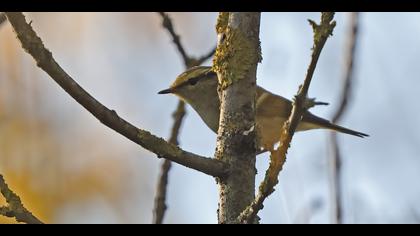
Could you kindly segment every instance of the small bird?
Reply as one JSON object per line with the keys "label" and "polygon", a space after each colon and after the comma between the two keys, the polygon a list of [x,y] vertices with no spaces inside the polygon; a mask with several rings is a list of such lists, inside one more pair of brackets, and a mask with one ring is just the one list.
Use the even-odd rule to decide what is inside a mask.
{"label": "small bird", "polygon": [[[162,90],[157,94],[174,94],[191,106],[199,115],[204,122],[213,132],[217,133],[218,131],[220,112],[220,103],[217,91],[218,82],[217,75],[209,66],[195,66],[180,74],[168,89]],[[256,87],[256,120],[257,142],[260,148],[267,150],[272,150],[274,145],[279,142],[282,126],[289,116],[292,108],[292,102],[284,97],[274,94],[258,86]],[[303,115],[302,119],[295,131],[301,131],[321,128],[333,130],[344,133],[360,137],[367,137],[369,135],[342,127],[332,123],[327,120],[314,115],[307,110]]]}

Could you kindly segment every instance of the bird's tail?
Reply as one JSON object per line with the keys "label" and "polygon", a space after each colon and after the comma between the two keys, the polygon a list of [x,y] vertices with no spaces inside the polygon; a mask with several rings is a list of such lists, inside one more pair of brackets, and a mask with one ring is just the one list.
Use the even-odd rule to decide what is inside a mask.
{"label": "bird's tail", "polygon": [[344,133],[352,135],[363,138],[365,137],[369,137],[369,135],[364,133],[352,130],[338,125],[333,124],[329,122],[329,124],[325,126],[324,127],[329,129]]}
{"label": "bird's tail", "polygon": [[314,124],[320,127],[325,128],[352,135],[363,138],[365,137],[369,137],[369,135],[364,133],[352,130],[338,125],[334,124],[327,120],[316,116],[308,112],[308,113],[304,115],[303,120],[304,121]]}

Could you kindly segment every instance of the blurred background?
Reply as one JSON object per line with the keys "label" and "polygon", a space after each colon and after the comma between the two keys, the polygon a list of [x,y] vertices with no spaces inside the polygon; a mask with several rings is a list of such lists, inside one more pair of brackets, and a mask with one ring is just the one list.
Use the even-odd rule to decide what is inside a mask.
{"label": "blurred background", "polygon": [[[151,223],[155,191],[162,160],[103,125],[78,104],[36,66],[33,59],[22,50],[8,22],[0,25],[0,171],[12,189],[20,195],[25,206],[42,220],[49,223]],[[362,13],[355,62],[353,89],[349,106],[340,124],[372,135],[365,139],[338,134],[343,161],[343,219],[345,223],[420,223],[420,148],[418,92],[420,85],[418,58],[420,54],[420,13]],[[161,17],[156,13],[25,13],[32,25],[61,66],[83,87],[105,105],[135,125],[164,138],[169,136],[177,100],[174,96],[157,95],[158,91],[166,88],[185,67],[166,30],[161,27]],[[262,223],[332,223],[331,209],[329,132],[324,129],[295,134],[277,190],[268,198],[260,215]],[[258,69],[258,83],[270,91],[291,98],[304,78],[312,47],[312,30],[307,21],[308,17],[319,22],[320,13],[261,13],[261,41],[263,60]],[[213,178],[187,168],[174,164],[170,174],[165,223],[218,223],[216,214],[218,197],[217,186]],[[320,58],[309,93],[321,101],[330,102],[329,106],[312,108],[313,113],[330,119],[338,104],[341,91],[350,13],[336,13],[337,24],[333,36],[328,40]],[[170,13],[176,31],[189,54],[200,57],[216,45],[215,25],[217,13]],[[188,106],[179,139],[181,148],[206,156],[214,155],[216,136]],[[268,155],[260,155],[258,159],[257,186],[262,179],[268,164]],[[10,223],[15,221],[0,216],[0,222]],[[204,64],[211,65],[211,59]]]}

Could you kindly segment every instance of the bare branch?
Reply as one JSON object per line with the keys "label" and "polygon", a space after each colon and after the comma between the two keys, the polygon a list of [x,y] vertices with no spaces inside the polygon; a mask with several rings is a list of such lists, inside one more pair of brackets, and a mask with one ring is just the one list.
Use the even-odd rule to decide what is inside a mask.
{"label": "bare branch", "polygon": [[179,35],[177,34],[176,33],[173,26],[172,21],[168,14],[167,14],[163,12],[159,12],[162,18],[162,26],[167,29],[167,30],[170,34],[172,38],[173,42],[176,46],[182,57],[185,65],[189,65],[190,63],[190,59],[187,54],[182,44],[181,43]]}
{"label": "bare branch", "polygon": [[174,43],[182,57],[185,67],[188,68],[202,64],[205,61],[209,59],[214,55],[216,48],[215,46],[209,53],[205,54],[197,59],[187,54],[185,49],[182,44],[179,36],[175,31],[174,27],[173,26],[172,21],[168,14],[163,12],[158,12],[159,14],[162,18],[162,26],[167,29],[172,38],[173,43]]}
{"label": "bare branch", "polygon": [[319,57],[323,47],[327,39],[332,33],[335,26],[335,21],[332,21],[335,13],[327,12],[323,12],[321,16],[321,21],[320,26],[310,19],[309,21],[313,28],[314,34],[314,44],[312,50],[311,61],[307,71],[303,85],[301,85],[293,103],[293,107],[290,116],[282,128],[280,140],[280,146],[275,150],[271,151],[270,160],[270,164],[263,181],[260,185],[258,194],[254,201],[244,210],[238,218],[239,223],[253,223],[255,218],[260,210],[263,208],[263,202],[274,190],[275,185],[278,183],[278,176],[284,165],[286,158],[287,151],[289,147],[294,133],[302,117],[303,112],[309,108],[305,106],[308,91],[316,66]]}
{"label": "bare branch", "polygon": [[333,117],[332,123],[337,123],[341,118],[345,112],[350,98],[352,86],[353,70],[354,60],[356,48],[358,31],[359,13],[357,12],[352,12],[350,18],[350,26],[348,46],[346,54],[346,63],[344,75],[342,94],[338,108]]}
{"label": "bare branch", "polygon": [[[350,26],[346,55],[346,62],[344,74],[343,85],[340,101],[339,105],[333,116],[332,122],[337,123],[343,116],[345,112],[350,98],[352,86],[353,76],[353,68],[356,48],[357,40],[358,29],[359,13],[353,12],[350,17]],[[343,206],[341,192],[342,194],[342,181],[341,162],[341,158],[340,151],[337,138],[336,133],[332,132],[330,137],[331,159],[330,159],[332,171],[331,176],[332,197],[335,205],[333,208],[333,212],[334,218],[338,224],[342,224],[343,221],[342,216]]]}
{"label": "bare branch", "polygon": [[185,103],[181,100],[179,100],[177,107],[173,114],[172,114],[174,121],[171,132],[171,135],[169,139],[169,142],[173,144],[177,145],[179,144],[178,139],[180,128],[182,124],[183,119],[186,113],[185,108]]}
{"label": "bare branch", "polygon": [[335,132],[331,132],[329,140],[330,140],[329,146],[330,150],[330,154],[329,165],[331,169],[330,176],[330,183],[332,203],[331,214],[331,221],[338,224],[342,224],[342,213],[343,209],[342,192],[342,176],[341,165],[342,167],[340,152],[337,138]]}
{"label": "bare branch", "polygon": [[[161,169],[160,176],[158,182],[157,190],[155,198],[154,215],[153,222],[156,224],[161,224],[163,220],[167,208],[166,203],[167,188],[169,172],[172,164],[171,161],[166,159],[161,165]],[[162,18],[162,25],[170,34],[173,40],[173,42],[176,46],[182,57],[186,68],[188,68],[190,63],[192,62],[181,43],[178,35],[175,31],[173,26],[172,21],[168,15],[163,12],[159,12]],[[178,145],[178,140],[179,130],[185,115],[185,104],[182,100],[178,100],[178,105],[176,110],[173,114],[174,120],[169,141],[171,143]]]}
{"label": "bare branch", "polygon": [[167,190],[169,171],[171,167],[172,163],[170,160],[165,159],[161,166],[161,169],[157,187],[154,203],[153,216],[153,223],[156,224],[161,224],[163,223],[163,219],[165,215],[167,207],[166,202]]}
{"label": "bare branch", "polygon": [[[161,173],[159,178],[157,190],[155,198],[154,217],[153,222],[156,224],[162,224],[163,220],[167,207],[165,202],[166,201],[168,178],[169,171],[171,167],[171,160],[165,159],[161,167]],[[175,112],[173,113],[174,123],[172,127],[171,135],[169,141],[169,142],[173,144],[178,145],[178,136],[179,132],[183,119],[185,115],[185,105],[183,101],[179,100],[177,108]]]}
{"label": "bare branch", "polygon": [[[153,222],[156,224],[161,224],[167,207],[165,203],[166,199],[168,179],[169,172],[171,168],[171,161],[165,159],[161,166],[160,178],[159,176],[157,191],[155,198],[154,217]],[[167,29],[173,39],[173,41],[182,56],[185,67],[187,69],[193,66],[199,65],[214,55],[215,49],[204,55],[198,59],[195,59],[188,55],[187,55],[185,50],[181,43],[178,35],[175,31],[171,20],[168,15],[162,12],[159,12],[163,19],[163,25],[165,29]],[[185,115],[185,103],[179,99],[177,108],[173,115],[174,117],[174,123],[172,129],[171,136],[169,142],[178,145],[178,141],[177,139],[182,122]]]}
{"label": "bare branch", "polygon": [[24,15],[19,12],[15,13],[5,13],[25,51],[31,55],[36,61],[38,66],[42,69],[68,93],[72,97],[88,111],[105,125],[146,149],[162,157],[176,162],[187,167],[197,170],[212,176],[224,176],[228,170],[226,164],[217,160],[200,156],[183,150],[176,146],[167,142],[161,138],[155,136],[145,130],[139,129],[117,115],[116,111],[108,109],[88,93],[65,72],[54,59],[51,52],[46,49],[40,39],[29,24],[27,24]]}
{"label": "bare branch", "polygon": [[216,28],[219,38],[224,39],[219,41],[215,57],[213,61],[213,68],[219,80],[220,117],[215,158],[230,164],[230,174],[226,179],[219,181],[219,193],[218,222],[223,224],[235,223],[240,213],[251,203],[255,196],[256,154],[256,140],[255,117],[256,75],[257,65],[261,60],[261,52],[259,36],[261,14],[257,12],[232,12],[228,13],[219,13]]}
{"label": "bare branch", "polygon": [[0,173],[0,190],[2,194],[5,198],[8,206],[4,206],[0,207],[0,215],[2,215],[8,217],[13,217],[15,218],[17,222],[21,222],[31,224],[43,224],[43,222],[41,221],[36,217],[28,210],[24,207],[19,196],[17,195],[9,188],[2,175]]}

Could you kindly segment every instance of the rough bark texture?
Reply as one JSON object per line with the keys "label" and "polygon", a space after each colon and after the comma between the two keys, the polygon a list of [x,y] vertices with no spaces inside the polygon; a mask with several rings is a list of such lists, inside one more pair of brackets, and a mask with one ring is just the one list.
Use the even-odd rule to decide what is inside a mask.
{"label": "rough bark texture", "polygon": [[218,20],[217,29],[219,40],[214,62],[214,66],[219,78],[219,94],[221,101],[221,114],[217,140],[217,144],[215,157],[229,164],[230,170],[228,177],[220,180],[219,185],[220,196],[219,200],[218,217],[219,223],[236,223],[237,216],[253,201],[255,194],[255,177],[256,173],[255,162],[256,151],[255,110],[256,69],[261,56],[259,41],[260,13],[221,13]]}

